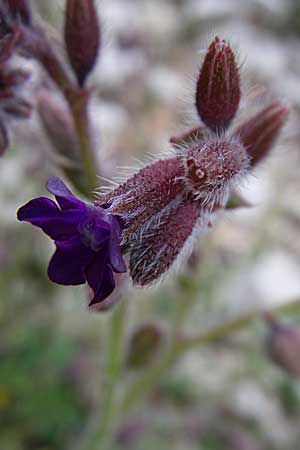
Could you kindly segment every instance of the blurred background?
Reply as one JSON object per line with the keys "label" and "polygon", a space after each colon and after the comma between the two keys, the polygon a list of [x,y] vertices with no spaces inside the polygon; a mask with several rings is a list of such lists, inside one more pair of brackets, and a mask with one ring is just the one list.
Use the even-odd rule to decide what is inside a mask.
{"label": "blurred background", "polygon": [[[270,158],[261,165],[242,187],[244,195],[254,207],[227,212],[204,239],[184,275],[170,277],[153,290],[130,289],[128,294],[129,310],[126,333],[129,341],[132,331],[145,320],[170,321],[187,294],[193,298],[194,306],[187,320],[187,333],[199,332],[254,308],[269,308],[300,297],[300,126],[300,0],[101,0],[98,5],[102,20],[103,40],[100,60],[90,82],[95,91],[91,112],[96,145],[105,176],[109,178],[123,174],[118,167],[136,165],[135,157],[143,161],[146,154],[161,153],[167,149],[169,137],[196,123],[193,107],[193,91],[198,69],[208,44],[215,35],[228,39],[237,52],[241,67],[243,98],[236,124],[273,99],[279,99],[292,106],[290,118]],[[75,448],[75,442],[87,427],[101,399],[101,373],[107,315],[88,311],[85,288],[59,287],[49,282],[45,271],[54,246],[43,234],[27,224],[17,223],[16,209],[33,197],[45,194],[44,185],[47,178],[56,173],[55,164],[57,160],[42,128],[38,114],[34,113],[29,122],[15,122],[11,147],[0,161],[0,420],[0,450],[63,450]],[[165,449],[182,450],[294,450],[300,449],[300,384],[270,362],[265,351],[266,324],[258,319],[251,327],[215,345],[190,352],[167,374],[140,408],[124,419],[116,434],[113,450],[132,448],[139,450]],[[32,7],[49,25],[49,33],[60,33],[63,20],[64,2],[35,0]],[[33,72],[27,94],[32,102],[45,77],[32,62],[23,59],[21,63]],[[136,375],[129,367],[124,377],[124,386]],[[300,315],[284,318],[291,323],[299,323]],[[63,53],[63,44],[56,44]]]}

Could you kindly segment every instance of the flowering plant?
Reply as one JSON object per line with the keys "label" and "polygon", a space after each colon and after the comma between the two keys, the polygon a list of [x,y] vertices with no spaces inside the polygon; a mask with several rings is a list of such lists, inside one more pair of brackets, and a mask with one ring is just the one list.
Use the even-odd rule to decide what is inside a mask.
{"label": "flowering plant", "polygon": [[[94,0],[66,0],[64,39],[69,65],[62,60],[41,24],[36,22],[28,1],[6,0],[0,8],[0,154],[9,147],[10,117],[27,119],[32,109],[31,103],[23,98],[25,82],[30,78],[29,72],[11,67],[11,59],[17,54],[35,60],[44,70],[52,82],[51,88],[37,96],[38,112],[56,153],[65,158],[58,163],[56,169],[67,183],[55,174],[46,183],[47,191],[55,197],[56,202],[46,197],[34,198],[18,210],[17,217],[19,221],[26,221],[39,228],[54,242],[56,248],[48,267],[48,276],[52,282],[68,286],[86,284],[94,291],[88,305],[102,310],[115,306],[109,319],[111,332],[107,348],[106,390],[101,411],[101,420],[87,438],[86,450],[105,448],[114,433],[115,424],[153,387],[163,373],[187,350],[220,339],[243,327],[257,316],[256,312],[237,318],[199,335],[185,337],[181,327],[191,301],[189,287],[184,285],[184,304],[170,329],[157,322],[142,324],[130,337],[128,346],[127,365],[132,371],[148,366],[154,361],[153,366],[134,381],[119,403],[115,397],[115,390],[122,373],[122,340],[126,339],[123,328],[127,301],[120,296],[121,305],[115,305],[114,289],[122,288],[123,278],[131,279],[133,284],[144,288],[155,283],[175,267],[186,270],[186,261],[190,262],[201,240],[224,211],[248,205],[239,191],[239,186],[268,155],[289,114],[289,107],[278,101],[272,102],[243,122],[239,124],[240,102],[243,94],[240,83],[240,71],[237,59],[229,43],[217,37],[211,43],[202,62],[195,86],[194,104],[198,125],[170,138],[168,151],[163,158],[155,158],[105,194],[98,190],[97,175],[102,173],[98,163],[91,133],[89,106],[93,91],[87,84],[100,52],[101,28]],[[272,325],[272,343],[276,329],[281,331],[285,343],[296,335],[298,348],[298,332],[288,334],[283,326],[274,327],[275,320],[269,321]],[[61,108],[52,97],[54,86],[62,95],[64,102]],[[288,365],[276,347],[275,359]],[[67,185],[73,185],[79,196],[73,194]],[[295,304],[278,309],[284,312]],[[298,375],[298,367],[292,371]]]}

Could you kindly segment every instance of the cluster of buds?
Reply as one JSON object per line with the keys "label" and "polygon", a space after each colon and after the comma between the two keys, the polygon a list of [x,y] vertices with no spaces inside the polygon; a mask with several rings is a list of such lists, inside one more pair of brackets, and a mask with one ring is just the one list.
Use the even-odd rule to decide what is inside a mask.
{"label": "cluster of buds", "polygon": [[[73,195],[59,179],[51,179],[47,189],[55,195],[58,205],[45,198],[35,199],[19,210],[19,219],[28,221],[39,227],[55,241],[57,249],[49,265],[49,276],[53,281],[63,284],[81,284],[87,281],[94,291],[93,304],[101,301],[112,292],[115,285],[113,274],[126,271],[126,266],[121,254],[128,258],[130,275],[134,283],[141,286],[146,286],[156,281],[172,267],[174,263],[188,257],[193,250],[194,244],[208,229],[216,218],[227,206],[231,199],[236,200],[236,187],[250,173],[254,166],[268,154],[288,114],[288,108],[277,102],[270,104],[237,128],[230,127],[237,114],[241,97],[239,69],[234,53],[228,43],[216,37],[207,51],[197,82],[195,101],[196,109],[199,119],[199,126],[170,139],[171,149],[169,156],[151,163],[138,171],[125,182],[106,194],[101,195],[92,206],[74,199]],[[84,48],[76,45],[72,40],[66,39],[68,46],[68,54],[79,84],[83,84],[96,52],[91,50],[91,60],[82,72]],[[83,2],[69,0],[67,13],[66,34],[71,37],[70,24],[81,23],[75,6]],[[93,2],[87,1],[84,6],[91,12]]]}
{"label": "cluster of buds", "polygon": [[[23,4],[24,8],[21,8],[21,2],[11,1],[6,3],[4,2],[0,9],[0,155],[4,152],[9,145],[8,130],[9,123],[11,118],[16,118],[25,119],[30,117],[32,109],[31,105],[24,97],[23,84],[31,77],[29,72],[20,68],[16,68],[11,65],[11,60],[17,50],[20,38],[18,26],[19,20],[23,19],[29,22],[29,8],[25,10],[25,3]],[[20,7],[20,12],[18,9],[18,4]]]}
{"label": "cluster of buds", "polygon": [[200,121],[199,126],[171,139],[173,154],[168,158],[157,161],[142,169],[117,188],[100,198],[97,204],[121,218],[124,225],[122,245],[129,256],[130,275],[135,283],[144,286],[150,284],[166,272],[180,255],[189,255],[193,248],[193,244],[211,225],[216,215],[225,208],[238,183],[249,173],[255,164],[267,155],[288,114],[288,108],[277,102],[268,106],[236,129],[231,130],[230,125],[237,113],[241,96],[239,70],[235,56],[228,43],[216,37],[208,49],[198,78],[195,99],[196,108]]}

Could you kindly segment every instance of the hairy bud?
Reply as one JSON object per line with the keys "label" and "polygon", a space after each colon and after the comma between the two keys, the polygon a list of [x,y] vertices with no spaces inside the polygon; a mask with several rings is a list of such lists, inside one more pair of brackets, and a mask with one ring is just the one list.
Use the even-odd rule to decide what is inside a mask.
{"label": "hairy bud", "polygon": [[131,369],[137,369],[142,368],[148,365],[152,361],[154,357],[157,353],[161,346],[164,336],[164,330],[160,323],[156,322],[149,322],[141,325],[134,331],[130,339],[127,358],[127,367]]}
{"label": "hairy bud", "polygon": [[[18,42],[19,38],[19,32],[20,31],[16,30],[13,32],[11,32],[0,38],[0,65],[4,64],[12,55],[13,52]],[[1,17],[0,20],[1,22]]]}
{"label": "hairy bud", "polygon": [[94,0],[67,0],[66,14],[65,19],[65,28],[64,32],[67,51],[70,62],[78,81],[79,85],[83,87],[86,78],[93,68],[96,62],[100,46],[100,27]]}
{"label": "hairy bud", "polygon": [[129,251],[130,274],[134,282],[142,286],[150,284],[157,279],[168,270],[180,254],[188,256],[190,252],[190,243],[206,230],[217,210],[225,207],[228,197],[230,188],[248,168],[248,156],[242,145],[237,140],[226,140],[218,138],[211,138],[204,141],[194,141],[192,145],[179,149],[175,157],[154,162],[139,171],[125,183],[100,199],[99,205],[110,209],[111,213],[120,216],[124,225],[123,236],[123,244]]}
{"label": "hairy bud", "polygon": [[267,339],[267,350],[269,355],[273,362],[288,373],[292,377],[300,377],[300,328],[295,326],[283,324],[277,320],[270,314],[265,314],[265,319],[269,327],[269,331]]}
{"label": "hairy bud", "polygon": [[23,24],[27,26],[31,26],[32,22],[32,13],[29,0],[5,0],[7,1],[10,13],[13,18],[16,19],[20,20]]}
{"label": "hairy bud", "polygon": [[209,48],[202,66],[197,83],[195,104],[200,118],[210,129],[214,131],[226,129],[236,114],[239,105],[240,97],[240,84],[238,67],[233,53],[228,43],[216,37]]}
{"label": "hairy bud", "polygon": [[238,141],[234,141],[224,140],[216,138],[193,146],[182,153],[182,161],[184,166],[186,187],[192,193],[196,199],[202,199],[205,204],[210,203],[213,199],[215,203],[218,197],[227,193],[227,189],[228,183],[232,181],[234,177],[244,172],[248,167],[248,157],[244,148]]}
{"label": "hairy bud", "polygon": [[0,122],[0,156],[3,154],[8,147],[9,146],[9,142],[8,133],[6,128],[1,119]]}
{"label": "hairy bud", "polygon": [[273,145],[280,131],[286,120],[290,109],[277,102],[275,102],[267,107],[240,126],[236,132],[236,134],[244,145],[250,157],[250,164],[253,166],[267,156]]}

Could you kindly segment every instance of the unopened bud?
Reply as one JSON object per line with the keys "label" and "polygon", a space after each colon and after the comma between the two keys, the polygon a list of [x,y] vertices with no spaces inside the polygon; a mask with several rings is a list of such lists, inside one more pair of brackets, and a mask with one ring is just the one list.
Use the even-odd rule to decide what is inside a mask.
{"label": "unopened bud", "polygon": [[57,98],[54,94],[44,90],[39,93],[37,99],[37,108],[41,121],[42,125],[51,144],[53,150],[50,154],[52,160],[64,173],[66,177],[70,179],[73,184],[80,192],[84,192],[85,180],[80,156],[80,152],[76,138],[73,122],[68,109],[64,103]]}
{"label": "unopened bud", "polygon": [[271,359],[282,369],[286,371],[292,377],[300,377],[300,327],[284,324],[275,319],[271,314],[265,314],[265,319],[269,327],[269,333],[267,339],[267,350]]}
{"label": "unopened bud", "polygon": [[236,134],[240,139],[244,145],[250,157],[250,164],[253,166],[267,156],[273,145],[280,131],[286,120],[289,113],[289,108],[279,103],[275,102],[267,107],[240,126],[236,132]]}
{"label": "unopened bud", "polygon": [[226,129],[236,114],[239,105],[240,97],[240,88],[239,71],[234,54],[227,42],[216,37],[209,48],[202,66],[197,83],[195,104],[199,115],[202,120],[208,127],[214,131]]}
{"label": "unopened bud", "polygon": [[83,87],[86,78],[93,68],[96,62],[100,46],[100,30],[99,21],[95,5],[93,0],[67,0],[65,23],[65,28],[64,32],[67,51],[70,62],[78,81],[79,85]]}
{"label": "unopened bud", "polygon": [[[17,45],[20,34],[18,30],[13,31],[15,32],[11,32],[0,38],[0,64],[2,64],[8,60],[11,57],[16,45]],[[0,16],[0,20],[1,22],[1,18]]]}
{"label": "unopened bud", "polygon": [[160,323],[154,322],[149,322],[141,325],[134,331],[130,339],[127,360],[127,366],[131,369],[139,369],[149,365],[157,353],[161,346],[165,333],[163,328]]}
{"label": "unopened bud", "polygon": [[0,156],[2,156],[9,145],[9,142],[8,133],[6,128],[2,121],[0,121]]}
{"label": "unopened bud", "polygon": [[9,9],[11,16],[15,19],[19,19],[23,24],[27,26],[31,26],[32,22],[32,13],[29,0],[6,0],[8,4]]}
{"label": "unopened bud", "polygon": [[37,101],[37,109],[44,129],[51,143],[58,154],[72,161],[75,165],[79,163],[79,149],[75,137],[74,125],[68,109],[63,103],[63,102],[56,98],[54,94],[44,90],[38,94]]}

